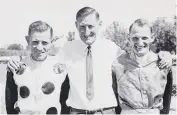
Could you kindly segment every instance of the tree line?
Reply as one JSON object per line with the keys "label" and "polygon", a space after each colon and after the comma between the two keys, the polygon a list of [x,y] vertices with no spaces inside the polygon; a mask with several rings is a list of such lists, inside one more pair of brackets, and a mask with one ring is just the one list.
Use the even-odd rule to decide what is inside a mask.
{"label": "tree line", "polygon": [[[168,51],[173,54],[176,54],[176,22],[177,18],[175,15],[173,18],[174,21],[170,22],[166,21],[166,18],[164,17],[158,18],[153,22],[152,23],[152,29],[155,40],[151,45],[151,50],[157,53],[160,51]],[[118,21],[113,21],[102,33],[103,37],[112,41],[116,44],[122,49],[127,51],[131,50],[131,45],[129,44],[128,37],[129,37],[128,32],[128,28],[125,28],[122,23],[121,23]],[[0,48],[0,56],[24,56],[28,54],[28,47],[24,48],[21,44],[11,44],[6,48]],[[70,41],[75,40],[76,35],[74,31],[69,31],[67,36],[67,40]],[[51,55],[55,55],[58,52],[59,48],[54,46],[52,46],[49,52]],[[64,39],[63,37],[62,39]]]}

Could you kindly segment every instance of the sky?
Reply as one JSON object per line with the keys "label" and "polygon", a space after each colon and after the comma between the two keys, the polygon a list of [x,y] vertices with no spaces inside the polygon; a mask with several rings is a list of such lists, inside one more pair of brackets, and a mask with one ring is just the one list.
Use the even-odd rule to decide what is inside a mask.
{"label": "sky", "polygon": [[[69,31],[76,31],[75,24],[75,15],[79,9],[85,6],[89,6],[95,8],[99,12],[101,20],[103,21],[103,28],[105,28],[114,21],[119,21],[124,24],[124,27],[128,28],[132,22],[138,18],[144,18],[150,21],[154,20],[158,17],[171,17],[175,15],[175,0],[0,0],[0,39],[0,47],[6,46],[7,44],[18,43],[23,44],[21,45],[26,46],[25,36],[27,35],[29,25],[33,22],[39,20],[45,21],[54,28],[54,34],[57,36],[65,35]],[[64,37],[60,42],[63,42],[67,39]]]}

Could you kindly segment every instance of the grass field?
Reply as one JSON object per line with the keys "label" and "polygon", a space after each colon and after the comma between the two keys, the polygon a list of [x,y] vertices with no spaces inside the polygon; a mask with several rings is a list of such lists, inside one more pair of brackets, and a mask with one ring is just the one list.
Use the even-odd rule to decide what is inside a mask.
{"label": "grass field", "polygon": [[[6,65],[4,64],[0,64],[0,102],[1,100],[0,105],[0,114],[6,114],[5,105],[5,99],[4,101],[5,97],[4,99],[5,93],[4,95],[5,91],[5,87],[6,75]],[[171,108],[176,108],[176,97],[172,97],[171,106]],[[176,67],[173,67],[173,76],[176,76]],[[169,112],[172,114],[175,114],[177,112],[172,109],[173,110]],[[176,83],[176,77],[174,77],[174,83]]]}

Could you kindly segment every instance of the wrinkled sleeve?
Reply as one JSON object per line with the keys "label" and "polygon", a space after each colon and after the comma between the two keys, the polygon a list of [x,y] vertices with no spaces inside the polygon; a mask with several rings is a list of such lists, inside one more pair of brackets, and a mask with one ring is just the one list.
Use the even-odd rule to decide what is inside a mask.
{"label": "wrinkled sleeve", "polygon": [[11,72],[7,72],[7,78],[6,82],[5,95],[6,108],[7,114],[17,114],[17,111],[15,111],[14,106],[14,105],[17,100],[17,86],[14,81],[13,77],[13,73]]}
{"label": "wrinkled sleeve", "polygon": [[120,78],[123,74],[124,72],[124,66],[123,65],[119,63],[119,58],[117,58],[112,64],[112,72],[116,78],[118,82]]}
{"label": "wrinkled sleeve", "polygon": [[172,93],[172,89],[173,79],[172,73],[170,70],[167,76],[167,83],[165,89],[165,91],[163,97],[163,109],[159,112],[162,114],[168,114],[169,112],[171,100]]}
{"label": "wrinkled sleeve", "polygon": [[112,67],[112,77],[113,83],[112,81],[113,84],[112,85],[114,92],[116,96],[117,99],[118,93],[118,87],[117,89],[118,85],[118,79],[119,81],[121,74],[122,76],[123,70],[123,69],[121,65],[119,64],[117,59],[113,62]]}
{"label": "wrinkled sleeve", "polygon": [[116,76],[114,72],[112,72],[112,86],[114,93],[116,97],[116,100],[118,96],[117,87],[117,83]]}
{"label": "wrinkled sleeve", "polygon": [[112,86],[114,93],[116,97],[117,103],[118,105],[115,110],[116,110],[116,114],[120,114],[121,110],[118,98],[118,84],[116,74],[116,70],[117,60],[113,62],[112,67]]}
{"label": "wrinkled sleeve", "polygon": [[66,100],[68,99],[69,90],[70,88],[69,79],[68,75],[67,75],[61,87],[60,99],[61,107],[61,114],[69,114],[69,108],[66,104]]}
{"label": "wrinkled sleeve", "polygon": [[153,103],[153,107],[160,107],[158,108],[162,109],[162,105],[163,101],[162,99],[165,91],[166,89],[168,78],[169,74],[169,70],[165,69],[160,69],[159,72],[157,72],[155,76],[150,80],[150,82],[151,80],[150,85],[146,85],[149,87],[148,90],[149,94],[148,92],[149,96],[148,94],[149,97],[148,97],[151,103]]}

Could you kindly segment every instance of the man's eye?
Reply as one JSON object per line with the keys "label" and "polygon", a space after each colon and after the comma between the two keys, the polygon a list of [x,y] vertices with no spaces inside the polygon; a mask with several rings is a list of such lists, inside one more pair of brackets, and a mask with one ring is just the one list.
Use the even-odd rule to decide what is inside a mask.
{"label": "man's eye", "polygon": [[80,26],[81,29],[82,27],[82,29],[86,27],[84,26]]}
{"label": "man's eye", "polygon": [[88,28],[91,29],[95,26],[89,25]]}
{"label": "man's eye", "polygon": [[133,37],[132,40],[134,41],[138,41],[138,38],[137,37]]}
{"label": "man's eye", "polygon": [[147,40],[149,38],[147,37],[142,37],[142,40]]}
{"label": "man's eye", "polygon": [[43,41],[42,44],[44,45],[48,45],[48,42]]}
{"label": "man's eye", "polygon": [[37,41],[32,41],[33,46],[34,45],[38,45],[40,43]]}

